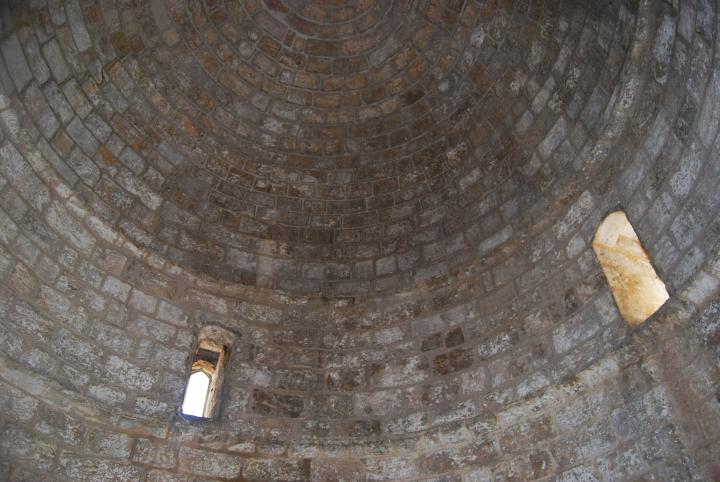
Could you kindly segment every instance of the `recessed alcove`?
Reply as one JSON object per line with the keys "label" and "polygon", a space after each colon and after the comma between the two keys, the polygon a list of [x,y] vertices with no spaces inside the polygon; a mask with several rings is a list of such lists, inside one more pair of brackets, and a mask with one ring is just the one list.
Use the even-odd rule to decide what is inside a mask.
{"label": "recessed alcove", "polygon": [[221,400],[222,388],[225,376],[225,368],[236,337],[224,328],[210,325],[202,328],[198,335],[197,347],[194,353],[180,411],[182,414],[200,418],[211,419],[217,414]]}

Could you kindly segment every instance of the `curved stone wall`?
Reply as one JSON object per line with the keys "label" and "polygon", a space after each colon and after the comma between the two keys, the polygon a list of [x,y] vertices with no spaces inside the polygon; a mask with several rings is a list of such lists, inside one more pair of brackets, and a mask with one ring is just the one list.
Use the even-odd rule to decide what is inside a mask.
{"label": "curved stone wall", "polygon": [[[294,0],[204,1],[40,0],[9,5],[2,13],[0,128],[0,480],[436,480],[712,480],[719,477],[717,358],[720,275],[719,123],[720,71],[717,58],[717,4],[705,1],[314,1]],[[604,215],[624,208],[671,294],[671,300],[639,329],[630,329],[619,314],[590,245]],[[207,323],[223,326],[238,336],[228,362],[217,420],[188,420],[178,413],[198,331]]]}

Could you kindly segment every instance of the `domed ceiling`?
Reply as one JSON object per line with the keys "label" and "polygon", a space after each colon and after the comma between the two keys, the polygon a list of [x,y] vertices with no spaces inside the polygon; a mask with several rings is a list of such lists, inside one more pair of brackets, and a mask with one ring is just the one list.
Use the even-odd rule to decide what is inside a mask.
{"label": "domed ceiling", "polygon": [[[186,268],[218,279],[298,293],[352,294],[401,290],[450,271],[450,264],[477,258],[527,223],[522,212],[539,201],[556,175],[563,175],[567,161],[546,159],[554,145],[539,145],[564,109],[572,116],[599,114],[614,89],[631,32],[631,9],[577,1],[532,2],[288,1],[149,2],[90,5],[58,39],[75,45],[48,43],[45,54],[61,48],[66,58],[49,61],[53,77],[87,93],[96,108],[87,119],[83,108],[69,125],[68,134],[80,149],[56,139],[80,179],[74,183],[86,204],[134,242]],[[573,158],[588,134],[581,129],[571,132],[564,119],[557,137],[571,136],[556,157]],[[543,181],[533,180],[541,165]],[[595,94],[582,99],[577,91]],[[597,25],[591,35],[585,25]]]}
{"label": "domed ceiling", "polygon": [[[12,0],[0,3],[0,480],[189,482],[194,481],[375,481],[476,482],[482,480],[719,480],[718,372],[720,293],[720,45],[717,2],[706,0]],[[616,211],[633,237],[628,257],[643,257],[642,273],[659,274],[664,296],[630,326],[621,316],[592,246],[597,227]],[[213,400],[193,417],[181,410],[189,375],[202,371]]]}

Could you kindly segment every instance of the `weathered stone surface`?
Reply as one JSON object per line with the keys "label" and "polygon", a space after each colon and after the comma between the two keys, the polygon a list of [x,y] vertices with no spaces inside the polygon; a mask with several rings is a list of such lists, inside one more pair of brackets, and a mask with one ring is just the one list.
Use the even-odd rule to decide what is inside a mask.
{"label": "weathered stone surface", "polygon": [[92,431],[88,436],[88,442],[93,452],[97,453],[101,455],[113,458],[125,459],[129,458],[133,441],[133,439],[125,434],[102,431]]}
{"label": "weathered stone surface", "polygon": [[[0,1],[0,480],[263,481],[717,480],[720,473],[718,381],[720,258],[718,8],[714,1],[549,0],[544,2],[279,0],[218,2]],[[645,249],[671,297],[637,328],[622,319],[649,277]],[[195,354],[198,367],[213,373],[211,420],[179,413]],[[632,223],[633,236],[606,242],[602,219],[621,208]],[[229,335],[219,346],[203,344],[210,326]]]}
{"label": "weathered stone surface", "polygon": [[138,439],[135,443],[134,453],[132,459],[138,463],[161,468],[170,469],[176,466],[176,456],[174,448],[170,445],[161,442],[157,442],[147,439]]}
{"label": "weathered stone surface", "polygon": [[49,201],[49,191],[33,171],[31,167],[16,148],[10,142],[0,146],[0,155],[4,161],[0,165],[0,172],[14,187],[19,193],[22,198],[37,210],[42,211],[47,205]]}
{"label": "weathered stone surface", "polygon": [[178,455],[179,459],[179,469],[184,472],[192,474],[204,475],[209,477],[230,478],[239,476],[243,466],[242,461],[238,458],[230,455],[185,447],[180,450]]}
{"label": "weathered stone surface", "polygon": [[109,460],[87,458],[75,453],[63,452],[59,458],[60,474],[64,477],[80,481],[97,481],[130,480],[136,480],[144,475],[142,467],[113,462]]}
{"label": "weathered stone surface", "polygon": [[4,59],[13,82],[18,91],[22,90],[25,85],[32,79],[33,75],[28,65],[20,43],[16,34],[12,34],[3,39],[0,45],[0,50]]}
{"label": "weathered stone surface", "polygon": [[253,391],[254,410],[261,414],[294,417],[298,417],[302,412],[304,405],[303,397],[277,394],[257,389]]}
{"label": "weathered stone surface", "polygon": [[153,373],[142,369],[121,358],[114,356],[110,356],[105,367],[105,376],[123,386],[140,391],[148,391],[157,380],[157,376]]}

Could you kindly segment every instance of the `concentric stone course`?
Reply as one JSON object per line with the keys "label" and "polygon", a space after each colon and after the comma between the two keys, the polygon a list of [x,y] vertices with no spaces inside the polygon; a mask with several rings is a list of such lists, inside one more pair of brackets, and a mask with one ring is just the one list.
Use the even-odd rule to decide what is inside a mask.
{"label": "concentric stone course", "polygon": [[[579,0],[31,0],[8,2],[0,12],[0,480],[96,481],[295,480],[417,480],[459,482],[494,480],[718,480],[718,354],[720,307],[720,82],[717,3],[706,0],[583,1]],[[590,245],[605,214],[625,210],[672,298],[637,330],[623,322]],[[222,325],[238,336],[228,362],[217,420],[188,420],[178,413],[200,326]]]}

